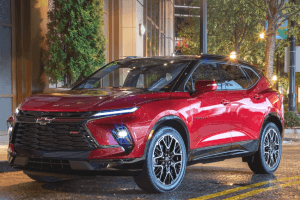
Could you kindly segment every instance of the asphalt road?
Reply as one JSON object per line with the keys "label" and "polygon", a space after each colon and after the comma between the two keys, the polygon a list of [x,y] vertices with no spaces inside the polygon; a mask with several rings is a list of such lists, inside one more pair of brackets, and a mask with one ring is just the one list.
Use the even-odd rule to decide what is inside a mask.
{"label": "asphalt road", "polygon": [[246,163],[241,162],[241,158],[230,159],[220,162],[208,164],[199,164],[188,167],[185,177],[180,187],[174,192],[163,194],[148,194],[139,189],[134,182],[132,177],[110,177],[112,176],[64,180],[57,183],[46,184],[33,181],[20,171],[14,172],[0,173],[0,199],[191,199],[195,198],[204,199],[300,199],[300,142],[295,139],[296,142],[286,143],[283,146],[283,158],[277,171],[272,175],[265,175],[253,174],[248,167]]}

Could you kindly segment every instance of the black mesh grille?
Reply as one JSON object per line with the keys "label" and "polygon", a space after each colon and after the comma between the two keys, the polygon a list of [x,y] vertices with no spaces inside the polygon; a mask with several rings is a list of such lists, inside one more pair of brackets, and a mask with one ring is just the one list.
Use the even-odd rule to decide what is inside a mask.
{"label": "black mesh grille", "polygon": [[28,163],[26,167],[36,169],[43,169],[60,170],[70,170],[71,168],[68,160],[49,159],[32,158],[29,158]]}
{"label": "black mesh grille", "polygon": [[47,112],[35,111],[31,111],[21,110],[18,115],[21,117],[74,117],[85,118],[94,113],[95,112]]}
{"label": "black mesh grille", "polygon": [[15,142],[15,146],[24,149],[32,150],[53,151],[88,151],[93,150],[97,147],[95,142],[81,126],[76,123],[54,124],[41,125],[36,123],[23,123],[21,124],[17,124],[14,140]]}

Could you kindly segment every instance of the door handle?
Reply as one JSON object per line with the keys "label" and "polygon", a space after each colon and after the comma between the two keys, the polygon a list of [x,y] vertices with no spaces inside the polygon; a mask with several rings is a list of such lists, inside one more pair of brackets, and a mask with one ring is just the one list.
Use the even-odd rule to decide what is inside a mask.
{"label": "door handle", "polygon": [[255,93],[254,98],[258,100],[262,98],[262,95],[256,94]]}
{"label": "door handle", "polygon": [[226,105],[230,103],[226,100],[222,100],[221,103],[221,104]]}

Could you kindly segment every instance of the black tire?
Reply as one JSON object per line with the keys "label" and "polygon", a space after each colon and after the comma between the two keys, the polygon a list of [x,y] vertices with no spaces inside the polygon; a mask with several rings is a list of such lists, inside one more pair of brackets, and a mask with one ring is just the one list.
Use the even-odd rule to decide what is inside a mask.
{"label": "black tire", "polygon": [[142,172],[139,176],[134,176],[134,179],[137,185],[143,190],[150,193],[160,193],[169,192],[175,190],[181,183],[184,177],[185,171],[186,170],[187,156],[185,144],[180,134],[174,129],[170,127],[160,127],[156,132],[156,133],[151,140]]}
{"label": "black tire", "polygon": [[46,183],[51,183],[59,181],[63,179],[64,178],[54,177],[46,176],[32,175],[26,174],[27,176],[36,181]]}
{"label": "black tire", "polygon": [[253,156],[252,155],[248,161],[248,165],[253,172],[259,174],[270,174],[274,173],[277,169],[280,163],[282,150],[282,143],[281,136],[280,132],[278,128],[274,123],[270,122],[268,123],[267,123],[262,132],[262,133],[259,146],[259,150]]}

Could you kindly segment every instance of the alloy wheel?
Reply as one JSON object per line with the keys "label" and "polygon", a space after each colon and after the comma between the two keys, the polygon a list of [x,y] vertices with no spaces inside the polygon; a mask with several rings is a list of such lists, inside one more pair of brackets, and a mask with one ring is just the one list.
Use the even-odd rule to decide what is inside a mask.
{"label": "alloy wheel", "polygon": [[280,151],[280,140],[277,131],[274,129],[272,128],[268,130],[269,131],[265,134],[264,141],[264,159],[267,166],[271,169],[273,169],[277,164],[279,162],[280,156],[279,157]]}
{"label": "alloy wheel", "polygon": [[179,177],[182,169],[182,165],[183,157],[182,148],[179,142],[174,136],[170,135],[164,135],[155,143],[152,159],[152,167],[156,178],[161,184],[166,185],[172,185]]}

